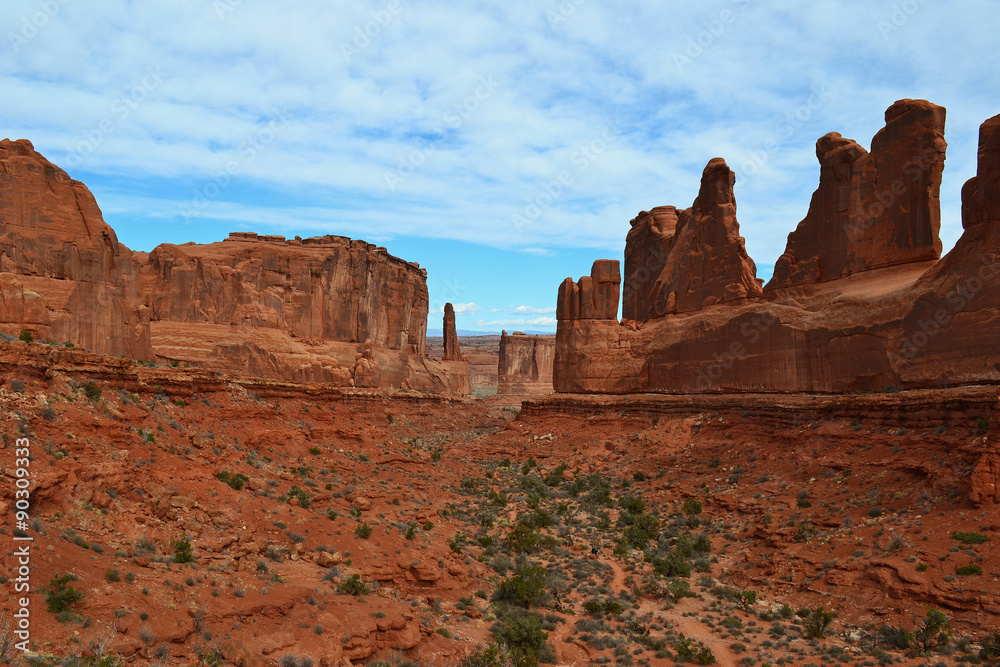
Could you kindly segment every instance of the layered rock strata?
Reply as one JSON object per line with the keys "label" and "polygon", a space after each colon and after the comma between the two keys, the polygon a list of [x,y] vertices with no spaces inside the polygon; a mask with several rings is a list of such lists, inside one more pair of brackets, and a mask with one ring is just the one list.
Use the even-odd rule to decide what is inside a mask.
{"label": "layered rock strata", "polygon": [[37,339],[73,344],[103,354],[233,371],[277,380],[332,383],[346,387],[359,379],[365,387],[393,387],[435,392],[467,391],[468,381],[466,365],[425,360],[426,321],[428,309],[426,271],[371,244],[338,236],[286,240],[282,237],[236,232],[223,242],[208,244],[160,245],[150,253],[134,253],[119,243],[89,190],[36,152],[28,141],[0,141],[0,332],[16,336],[27,330]]}
{"label": "layered rock strata", "polygon": [[498,394],[503,395],[541,395],[553,392],[553,371],[555,352],[555,337],[551,336],[528,335],[520,332],[508,333],[504,330],[501,336],[498,369]]}

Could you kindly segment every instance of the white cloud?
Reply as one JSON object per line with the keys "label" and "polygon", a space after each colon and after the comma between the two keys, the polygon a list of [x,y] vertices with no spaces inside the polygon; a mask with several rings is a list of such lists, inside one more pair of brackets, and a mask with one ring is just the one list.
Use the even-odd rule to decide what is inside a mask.
{"label": "white cloud", "polygon": [[510,311],[513,314],[522,314],[526,315],[531,314],[552,314],[556,312],[556,307],[550,307],[540,308],[529,306],[518,306],[516,307],[512,307]]}
{"label": "white cloud", "polygon": [[[634,214],[660,204],[691,205],[702,169],[710,158],[721,154],[741,175],[737,192],[747,248],[758,263],[769,264],[783,251],[786,235],[805,214],[819,173],[813,150],[816,138],[833,129],[868,145],[888,104],[901,97],[924,97],[949,107],[949,156],[942,192],[945,247],[959,235],[959,188],[974,173],[977,125],[998,111],[994,92],[997,63],[991,1],[963,0],[959,12],[949,3],[923,3],[895,29],[885,32],[893,6],[859,0],[682,3],[587,1],[553,25],[545,15],[559,4],[512,0],[500,11],[480,3],[406,2],[360,46],[353,41],[388,6],[385,0],[344,3],[252,3],[196,0],[92,0],[86,3],[59,2],[59,11],[32,37],[0,59],[0,84],[6,92],[0,123],[14,137],[27,137],[51,160],[86,178],[151,183],[137,191],[110,192],[100,204],[141,220],[157,214],[163,224],[178,224],[179,211],[233,164],[239,168],[219,194],[191,213],[193,217],[369,237],[413,234],[490,244],[544,256],[564,246],[620,249]],[[741,168],[818,87],[828,90],[827,102],[798,127],[750,178]],[[15,33],[40,10],[37,0],[6,0],[0,18]],[[717,34],[701,35],[726,9],[736,16]],[[268,123],[285,112],[290,122],[266,142]],[[150,68],[163,73],[160,84],[140,90]],[[701,40],[704,45],[682,67],[676,57]],[[77,167],[66,164],[75,152],[86,153]],[[114,122],[113,132],[99,130],[107,119]]]}
{"label": "white cloud", "polygon": [[480,320],[476,323],[476,327],[487,328],[493,328],[509,326],[526,326],[555,327],[557,323],[556,317],[539,317],[532,319],[525,319],[521,318],[515,319],[507,319],[490,321]]}
{"label": "white cloud", "polygon": [[456,315],[477,315],[482,309],[480,306],[474,303],[468,303],[464,304],[458,303],[460,304],[454,304]]}

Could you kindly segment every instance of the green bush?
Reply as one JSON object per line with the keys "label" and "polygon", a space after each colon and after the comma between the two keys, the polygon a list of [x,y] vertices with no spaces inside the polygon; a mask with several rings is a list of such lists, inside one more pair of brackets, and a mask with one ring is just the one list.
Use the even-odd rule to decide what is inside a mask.
{"label": "green bush", "polygon": [[527,609],[543,604],[547,597],[546,586],[549,573],[546,568],[539,566],[531,566],[521,570],[513,577],[502,582],[498,587],[492,598],[493,601],[519,606]]}
{"label": "green bush", "polygon": [[32,343],[34,340],[32,332],[26,330],[22,330],[19,334],[18,339],[26,343]]}
{"label": "green bush", "polygon": [[71,607],[84,598],[84,593],[69,584],[76,579],[75,575],[68,573],[61,575],[57,574],[49,581],[49,587],[46,591],[46,602],[48,611],[55,614],[59,614],[68,611]]}
{"label": "green bush", "polygon": [[703,511],[703,507],[701,502],[695,499],[689,499],[684,502],[682,506],[682,510],[688,517],[695,517]]}
{"label": "green bush", "polygon": [[977,532],[968,532],[954,531],[952,535],[953,538],[958,541],[968,545],[978,545],[989,541],[988,536]]}
{"label": "green bush", "polygon": [[83,385],[83,390],[86,398],[92,401],[98,400],[102,394],[102,390],[96,385],[94,381],[89,381]]}
{"label": "green bush", "polygon": [[350,577],[339,584],[337,590],[342,593],[354,596],[359,596],[369,594],[370,590],[367,585],[363,582],[358,574],[355,574]]}
{"label": "green bush", "polygon": [[173,542],[174,554],[173,561],[176,563],[190,563],[194,562],[194,557],[191,544],[187,537],[185,536]]}
{"label": "green bush", "polygon": [[511,662],[514,667],[535,667],[539,662],[554,663],[556,659],[554,652],[546,643],[549,634],[543,631],[541,619],[537,615],[524,613],[517,615],[510,615],[503,622],[496,625],[491,629],[498,643],[506,647],[509,653]]}
{"label": "green bush", "polygon": [[365,522],[363,522],[357,526],[355,530],[355,534],[362,539],[369,539],[371,535],[373,530],[371,526]]}
{"label": "green bush", "polygon": [[810,636],[817,638],[823,638],[834,618],[834,614],[821,606],[815,609],[804,622],[803,627],[806,633]]}
{"label": "green bush", "polygon": [[951,634],[950,622],[946,614],[938,610],[928,607],[926,615],[922,624],[914,630],[913,635],[914,640],[922,655],[929,655],[931,651],[945,647],[950,640]]}
{"label": "green bush", "polygon": [[955,570],[957,575],[964,576],[980,575],[983,573],[981,566],[972,564],[959,567]]}
{"label": "green bush", "polygon": [[221,481],[227,484],[232,488],[236,490],[242,490],[249,479],[246,475],[239,473],[232,475],[226,471],[221,470],[216,473],[215,477]]}

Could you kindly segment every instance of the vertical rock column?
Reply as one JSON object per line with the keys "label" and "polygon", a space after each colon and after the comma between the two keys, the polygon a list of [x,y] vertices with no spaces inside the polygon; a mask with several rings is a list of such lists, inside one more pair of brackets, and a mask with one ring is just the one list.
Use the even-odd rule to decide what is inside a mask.
{"label": "vertical rock column", "polygon": [[463,361],[462,357],[457,333],[456,322],[456,317],[453,304],[447,303],[444,308],[443,325],[444,348],[443,361]]}

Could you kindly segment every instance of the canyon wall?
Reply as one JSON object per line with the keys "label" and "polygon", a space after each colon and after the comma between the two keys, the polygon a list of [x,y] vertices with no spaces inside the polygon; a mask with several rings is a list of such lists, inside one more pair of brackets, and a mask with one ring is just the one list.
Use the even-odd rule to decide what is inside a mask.
{"label": "canyon wall", "polygon": [[28,141],[0,141],[0,331],[15,336],[27,330],[37,339],[71,343],[98,353],[224,370],[277,380],[469,393],[466,364],[425,359],[427,300],[426,271],[366,242],[335,236],[288,240],[282,237],[235,232],[225,241],[209,244],[160,245],[149,253],[133,252],[119,243],[89,190],[36,152]]}
{"label": "canyon wall", "polygon": [[555,338],[551,336],[528,335],[520,332],[508,333],[504,330],[501,337],[498,370],[498,393],[502,395],[543,395],[553,392],[553,372],[555,353]]}
{"label": "canyon wall", "polygon": [[[989,120],[981,128],[978,175],[963,187],[963,235],[954,249],[939,261],[939,186],[944,157],[944,109],[923,101],[902,100],[886,111],[886,127],[876,135],[871,153],[833,133],[818,142],[822,179],[807,216],[793,233],[768,286],[760,290],[737,230],[731,183],[717,158],[706,168],[696,206],[680,213],[673,207],[658,207],[633,219],[627,241],[622,321],[608,317],[613,300],[608,297],[601,318],[580,316],[585,284],[593,293],[594,278],[560,285],[554,382],[556,391],[585,393],[848,392],[1000,382],[1000,365],[992,351],[1000,344],[1000,231],[1000,116]],[[684,242],[681,231],[692,222],[714,224],[716,243]],[[614,263],[600,262],[602,285],[616,284]]]}
{"label": "canyon wall", "polygon": [[39,154],[27,140],[12,141],[0,140],[0,331],[15,336],[27,330],[38,339],[78,345],[102,354],[140,358],[152,358],[148,313],[140,303],[140,287],[134,279],[136,272],[134,255],[119,243],[113,229],[103,221],[102,213],[89,189]]}

